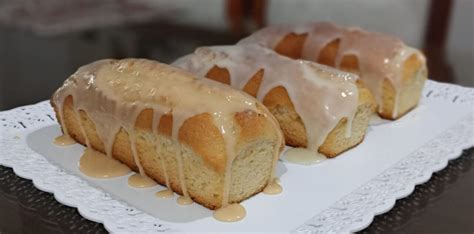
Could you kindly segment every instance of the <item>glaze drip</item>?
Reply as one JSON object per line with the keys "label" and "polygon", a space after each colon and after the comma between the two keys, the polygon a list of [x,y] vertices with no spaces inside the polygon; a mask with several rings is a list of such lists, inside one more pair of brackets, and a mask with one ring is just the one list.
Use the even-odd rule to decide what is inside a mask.
{"label": "glaze drip", "polygon": [[[240,41],[238,44],[259,44],[265,47],[275,49],[285,36],[291,33],[299,35],[305,34],[306,36],[301,53],[301,58],[312,61],[318,61],[321,51],[330,43],[339,39],[339,48],[336,55],[334,67],[341,68],[342,59],[347,55],[353,55],[357,57],[358,61],[360,75],[364,82],[373,94],[380,108],[382,101],[382,85],[384,79],[388,79],[394,87],[397,97],[402,86],[402,70],[404,61],[414,53],[424,64],[426,59],[420,51],[406,46],[400,39],[380,33],[368,32],[356,27],[342,27],[326,22],[319,23],[310,23],[297,26],[284,25],[272,26],[263,29]],[[392,112],[396,116],[397,109]]]}
{"label": "glaze drip", "polygon": [[291,148],[285,152],[283,157],[286,161],[297,164],[304,165],[310,165],[319,163],[325,160],[326,160],[326,156],[317,152],[310,151],[302,148]]}
{"label": "glaze drip", "polygon": [[112,178],[126,175],[130,173],[130,169],[125,165],[101,153],[90,148],[86,148],[83,154],[80,159],[79,164],[79,168],[81,172],[90,177],[99,178]]}
{"label": "glaze drip", "polygon": [[220,221],[227,222],[235,222],[243,219],[246,215],[246,211],[244,207],[239,204],[232,204],[214,211],[214,218]]}
{"label": "glaze drip", "polygon": [[178,196],[177,203],[180,205],[187,206],[185,205],[190,205],[194,202],[193,201],[190,197],[186,196],[180,196],[179,198]]}
{"label": "glaze drip", "polygon": [[152,126],[152,130],[156,140],[155,141],[155,150],[157,157],[159,157],[162,172],[163,172],[165,179],[166,186],[168,189],[166,190],[170,190],[171,187],[169,178],[168,171],[165,160],[158,152],[160,152],[159,148],[162,147],[160,142],[159,139],[158,126],[162,116],[163,116],[162,112],[164,113],[168,113],[171,111],[161,111],[163,112],[158,111],[154,111],[153,118]]}
{"label": "glaze drip", "polygon": [[157,183],[152,179],[148,177],[144,176],[143,176],[140,174],[134,174],[128,178],[128,183],[131,187],[140,188],[146,188],[151,187],[157,185]]}
{"label": "glaze drip", "polygon": [[279,180],[276,178],[264,188],[263,193],[270,195],[280,194],[283,190],[281,185],[279,184]]}
{"label": "glaze drip", "polygon": [[[195,53],[177,60],[172,64],[204,77],[212,67],[226,68],[230,75],[230,85],[241,90],[259,70],[263,68],[264,76],[256,96],[258,100],[262,101],[268,92],[279,86],[283,86],[287,91],[296,111],[302,119],[306,129],[308,148],[316,152],[323,143],[326,137],[342,118],[347,118],[351,123],[357,109],[358,99],[358,91],[355,81],[357,77],[349,73],[341,72],[326,66],[300,60],[293,60],[276,54],[272,51],[263,47],[249,44],[237,46],[219,46],[198,48]],[[347,135],[349,138],[351,128],[350,127]]]}
{"label": "glaze drip", "polygon": [[[236,133],[232,131],[235,113],[252,112],[265,116],[273,124],[277,139],[275,145],[279,145],[283,140],[277,122],[265,108],[258,107],[255,99],[241,92],[234,90],[227,86],[210,80],[196,79],[193,75],[163,64],[143,59],[125,59],[123,60],[102,60],[82,67],[64,82],[63,86],[56,91],[52,98],[52,102],[57,108],[64,135],[70,136],[64,118],[64,105],[66,98],[71,96],[74,102],[73,109],[77,117],[82,110],[93,123],[98,136],[102,142],[107,155],[112,156],[112,151],[117,133],[122,129],[128,134],[134,161],[139,171],[140,178],[147,178],[140,161],[136,146],[138,137],[142,137],[139,128],[135,126],[137,118],[144,109],[153,109],[153,134],[156,140],[156,147],[160,147],[158,128],[161,117],[165,114],[173,114],[172,131],[171,138],[175,141],[180,141],[180,128],[187,119],[203,113],[209,113],[213,118],[215,125],[221,132],[226,144],[227,159],[225,174],[224,192],[230,190],[231,167],[235,154]],[[186,187],[183,156],[177,154],[179,182],[184,195],[177,200],[179,204],[188,204],[192,203]],[[90,142],[85,130],[86,126],[82,118],[78,122],[89,149],[91,149]],[[161,157],[161,167],[163,171],[167,187],[171,189],[166,164]],[[278,158],[279,151],[276,147],[274,159]],[[228,193],[224,199],[223,203],[228,201]]]}
{"label": "glaze drip", "polygon": [[166,189],[159,191],[154,194],[159,198],[160,198],[164,199],[173,197],[173,191],[170,189]]}
{"label": "glaze drip", "polygon": [[54,144],[58,145],[63,146],[71,145],[76,143],[75,140],[68,135],[62,134],[64,135],[59,136],[54,139]]}

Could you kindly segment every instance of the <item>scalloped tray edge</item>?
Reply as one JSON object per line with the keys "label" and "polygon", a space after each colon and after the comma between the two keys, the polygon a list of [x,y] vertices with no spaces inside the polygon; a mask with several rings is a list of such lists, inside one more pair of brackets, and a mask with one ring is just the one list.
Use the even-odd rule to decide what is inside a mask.
{"label": "scalloped tray edge", "polygon": [[[325,210],[298,227],[292,232],[319,232],[323,231],[340,232],[353,232],[361,230],[370,225],[376,215],[382,214],[392,209],[397,200],[409,196],[414,190],[415,186],[427,182],[432,176],[432,174],[445,168],[450,160],[457,158],[461,155],[463,150],[473,147],[474,143],[474,137],[469,128],[473,126],[474,120],[474,115],[473,111],[454,126],[441,134],[458,129],[468,131],[460,134],[461,138],[454,141],[458,144],[445,145],[451,147],[445,155],[440,158],[438,162],[425,169],[422,174],[409,181],[405,181],[401,189],[387,197],[383,198],[383,202],[365,211],[361,214],[351,217],[356,220],[350,220],[345,223],[338,223],[337,226],[333,223],[324,223],[324,229],[320,229],[323,225],[317,219],[325,215]],[[21,164],[15,164],[14,161],[10,162],[0,153],[0,164],[12,168],[15,174],[21,177],[32,181],[35,187],[46,192],[52,193],[57,201],[65,205],[77,208],[79,213],[84,217],[95,222],[103,223],[105,228],[110,232],[127,230],[127,226],[119,226],[116,218],[112,219],[108,217],[92,211],[79,200],[69,199],[62,189],[46,182],[43,177],[37,177],[31,172],[21,167]],[[465,104],[470,105],[474,104],[474,89],[453,85],[444,84],[432,81],[429,81],[422,96],[442,99]],[[2,133],[0,137],[1,146],[8,151],[7,145],[9,140],[13,144],[20,142],[26,146],[26,136],[31,132],[50,123],[55,122],[54,117],[48,114],[49,120],[43,116],[47,121],[31,124],[29,129],[13,126],[14,130],[12,131],[0,126]],[[128,215],[132,215],[143,220],[140,221],[140,225],[145,224],[149,227],[157,226],[154,221],[147,218],[143,212],[127,208]],[[5,112],[9,112],[24,110],[27,108],[50,109],[48,101],[44,101],[36,104],[20,107]],[[51,169],[56,173],[65,174],[75,180],[82,180],[74,175],[69,175],[55,165],[51,165]],[[172,230],[168,227],[160,224],[157,229],[167,231]],[[353,193],[349,194],[339,201],[347,200],[347,197],[356,194],[357,188]],[[398,163],[395,163],[392,167],[381,173],[381,175],[390,170],[396,167]],[[443,137],[436,136],[426,144]],[[362,187],[368,184],[375,179],[373,178],[365,183]],[[13,140],[14,137],[20,137],[22,140]],[[138,227],[135,225],[128,225],[129,228]],[[28,154],[38,154],[31,150]],[[88,190],[91,191],[97,190],[95,187]],[[119,204],[126,208],[127,204]],[[327,210],[334,210],[333,206]],[[462,139],[463,136],[471,139]],[[107,199],[106,196],[105,200],[113,200],[112,198]],[[406,156],[402,161],[410,157]],[[121,203],[119,200],[114,202]]]}
{"label": "scalloped tray edge", "polygon": [[425,177],[420,177],[420,179],[409,184],[405,186],[406,190],[399,194],[395,194],[391,200],[384,206],[380,206],[374,209],[372,213],[366,215],[360,223],[353,224],[349,229],[350,232],[357,232],[362,230],[368,227],[372,222],[375,216],[380,215],[386,213],[392,209],[395,205],[397,200],[407,197],[413,193],[417,185],[423,184],[429,181],[434,173],[438,172],[446,168],[450,160],[458,159],[462,154],[463,151],[472,148],[474,144],[467,144],[460,148],[459,148],[444,161],[438,164],[440,167],[433,167],[431,172],[424,173]]}

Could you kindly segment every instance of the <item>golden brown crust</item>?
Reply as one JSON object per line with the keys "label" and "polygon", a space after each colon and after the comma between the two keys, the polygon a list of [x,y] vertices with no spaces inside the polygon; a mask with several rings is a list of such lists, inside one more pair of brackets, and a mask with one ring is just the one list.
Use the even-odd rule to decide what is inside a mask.
{"label": "golden brown crust", "polygon": [[346,132],[346,128],[350,126],[348,123],[347,118],[343,118],[337,125],[328,135],[323,145],[319,148],[319,152],[320,152],[331,158],[336,156],[355,147],[363,141],[370,118],[374,112],[375,108],[374,104],[369,99],[365,102],[360,103],[357,110],[353,121],[351,125],[352,129],[351,133],[351,137],[345,137]]}
{"label": "golden brown crust", "polygon": [[340,39],[336,39],[326,45],[321,51],[319,55],[316,55],[317,61],[318,63],[333,67],[335,66],[335,62],[337,54],[339,49]]}
{"label": "golden brown crust", "polygon": [[226,162],[226,152],[225,147],[226,147],[224,139],[217,127],[213,123],[213,119],[211,115],[207,113],[203,113],[192,117],[186,120],[179,131],[179,140],[189,146],[208,163],[208,165],[218,172],[223,174],[225,172]]}
{"label": "golden brown crust", "polygon": [[135,121],[135,126],[136,128],[140,128],[146,130],[152,130],[153,118],[153,109],[149,108],[142,110],[137,117]]}
{"label": "golden brown crust", "polygon": [[[70,86],[71,82],[67,82],[52,97],[52,105],[57,115],[63,130],[78,142],[110,156],[129,166],[132,170],[143,173],[162,184],[167,184],[173,191],[190,197],[195,201],[209,208],[218,208],[227,200],[231,202],[238,202],[260,191],[270,181],[273,169],[272,165],[276,158],[281,141],[281,132],[276,122],[265,107],[255,100],[239,92],[218,84],[204,82],[200,85],[194,85],[195,78],[189,73],[181,73],[156,62],[130,59],[121,61],[129,66],[134,66],[135,72],[129,71],[118,75],[107,72],[111,64],[101,60],[79,70],[104,68],[97,70],[97,82],[110,79],[109,83],[100,83],[96,89],[88,89],[90,80],[81,79],[75,80],[79,76],[72,76],[73,82],[83,82],[78,86]],[[184,85],[189,94],[201,94],[202,89],[217,87],[218,92],[215,98],[223,98],[218,100],[209,97],[214,93],[204,92],[204,97],[218,103],[209,102],[203,103],[202,98],[195,102],[204,104],[203,110],[211,110],[210,113],[200,112],[200,106],[192,106],[194,98],[187,100],[186,105],[176,105],[182,98],[173,91],[161,92],[162,96],[138,95],[143,87],[149,87],[153,85],[166,87],[175,85],[188,80]],[[131,78],[144,79],[137,82],[136,90],[128,95],[117,91],[110,95],[101,95],[108,92],[111,87],[123,91],[123,86],[117,84],[114,79],[120,81],[119,77],[135,86]],[[211,114],[214,111],[222,111],[223,107],[226,115],[232,113],[234,118],[229,121],[224,118],[217,118]],[[229,104],[224,97],[231,93],[236,100],[229,109],[221,104]],[[161,69],[164,82],[157,82],[148,75],[156,75],[156,71]],[[216,126],[215,120],[225,121],[226,136]],[[255,106],[246,106],[243,101],[253,102]],[[165,99],[177,99],[177,102],[166,102]],[[231,192],[224,194],[224,188],[229,188]],[[110,122],[110,126],[95,125]],[[164,110],[171,113],[155,113]],[[225,178],[231,173],[230,181]],[[187,119],[173,119],[183,116]],[[132,107],[126,104],[133,101]],[[172,113],[184,114],[179,116]],[[147,105],[150,101],[154,105]]]}
{"label": "golden brown crust", "polygon": [[158,132],[163,135],[171,137],[172,133],[173,115],[171,114],[166,114],[162,116],[159,122],[158,128]]}
{"label": "golden brown crust", "polygon": [[[221,134],[213,123],[210,114],[204,113],[190,118],[185,121],[179,131],[179,140],[190,147],[196,155],[200,156],[206,167],[215,172],[223,177],[226,164],[225,144]],[[276,140],[273,127],[266,116],[249,111],[236,113],[235,118],[235,123],[238,128],[239,136],[237,140],[237,147],[246,147],[245,145],[257,140],[266,139],[271,142]],[[79,111],[81,117],[80,122],[74,110],[74,103],[72,97],[67,97],[64,104],[63,109],[64,124],[67,126],[69,134],[79,143],[86,145],[86,139],[83,135],[79,123],[83,124],[83,127],[92,148],[100,152],[105,153],[104,145],[98,137],[95,131],[95,126],[84,111]],[[134,160],[130,145],[129,135],[123,128],[116,136],[113,146],[112,156],[128,166],[133,170],[138,172],[138,168]],[[152,134],[153,109],[144,109],[138,116],[135,125],[136,131]],[[209,197],[201,194],[189,192],[189,196],[195,201],[211,209],[219,208],[221,205],[222,195],[215,197]],[[144,157],[139,159],[148,175],[162,185],[166,185],[166,181],[164,177],[164,173],[159,170],[157,166],[152,167],[142,160],[148,160]],[[172,120],[172,115],[163,115],[158,126],[158,131],[165,136],[171,136]],[[183,194],[177,173],[170,173],[170,183],[171,189],[179,194]],[[137,149],[141,155],[141,151],[146,151],[146,147],[141,138],[137,138]],[[261,191],[267,183],[263,183],[249,193],[255,194]],[[52,101],[52,105],[57,115],[60,120],[58,107]],[[240,197],[237,202],[248,197]],[[223,179],[219,179],[220,184]]]}
{"label": "golden brown crust", "polygon": [[278,53],[285,55],[291,58],[296,59],[301,58],[302,54],[302,51],[304,43],[308,35],[307,33],[302,34],[290,33],[283,37],[282,39],[277,45],[274,50]]}
{"label": "golden brown crust", "polygon": [[[306,133],[302,120],[297,114],[285,88],[280,86],[269,91],[265,96],[262,102],[270,111],[273,115],[280,109],[290,110],[290,120],[277,119],[284,134],[286,144],[297,147],[303,147],[307,146]],[[263,78],[264,70],[260,69],[248,82],[244,87],[244,91],[253,96],[256,97],[259,88]],[[230,82],[230,75],[227,69],[213,66],[206,75],[207,78],[218,81],[221,80],[226,80]]]}
{"label": "golden brown crust", "polygon": [[[330,149],[327,145],[319,149],[320,152],[325,154],[328,158],[333,158],[339,155],[356,147],[365,140],[365,135],[364,135],[354,144],[353,144],[346,148],[340,151],[334,151],[334,149]],[[338,141],[336,140],[331,138],[331,134],[328,138],[328,141],[334,142]],[[341,126],[337,126],[340,127],[341,129],[343,128],[345,128]],[[340,124],[345,124],[342,122],[340,122]]]}
{"label": "golden brown crust", "polygon": [[217,67],[219,66],[214,66],[208,71],[207,76],[207,77],[213,80],[226,84],[230,84],[230,75],[227,69],[221,68]]}
{"label": "golden brown crust", "polygon": [[305,130],[304,124],[301,118],[297,113],[291,100],[285,88],[281,86],[279,86],[270,90],[265,96],[262,102],[278,120],[281,128],[284,134],[287,145],[298,147],[306,147],[307,145],[306,128]]}
{"label": "golden brown crust", "polygon": [[346,54],[348,55],[343,56],[341,62],[340,69],[344,71],[350,72],[356,74],[360,76],[360,71],[359,64],[357,56],[350,54]]}
{"label": "golden brown crust", "polygon": [[[399,118],[410,111],[411,109],[416,108],[423,85],[423,80],[416,80],[415,74],[424,66],[421,60],[416,55],[412,55],[404,62],[402,74],[403,88],[399,91],[400,98],[397,116],[393,116],[394,105],[396,104],[395,98],[396,94],[395,89],[388,79],[385,78],[383,82],[382,106],[379,110],[379,115],[384,118],[394,120]],[[283,37],[283,38],[274,49],[278,53],[293,58],[301,58],[303,45],[306,39],[307,34],[299,34],[289,33]],[[319,63],[334,67],[336,57],[340,44],[340,39],[335,39],[322,48],[319,54],[316,56],[318,64]],[[360,75],[359,61],[356,55],[347,54],[341,60],[340,70],[342,70]],[[427,75],[426,73],[423,79],[426,79]]]}
{"label": "golden brown crust", "polygon": [[[207,72],[208,73],[204,76],[212,80],[220,82],[225,84],[230,85],[230,74],[226,68],[221,68],[215,65]],[[254,97],[256,97],[261,84],[264,73],[264,69],[261,69],[255,73],[245,86],[244,85],[243,91],[249,94]]]}
{"label": "golden brown crust", "polygon": [[249,94],[254,97],[256,97],[262,81],[264,75],[264,71],[265,70],[261,69],[255,73],[245,86],[244,85],[243,91]]}
{"label": "golden brown crust", "polygon": [[424,82],[426,80],[427,74],[420,76],[416,76],[417,72],[422,68],[423,64],[416,55],[412,55],[403,63],[402,78],[403,86],[398,92],[399,97],[398,104],[398,111],[395,117],[393,115],[394,105],[397,103],[395,99],[397,94],[395,88],[388,79],[384,79],[382,86],[383,92],[382,101],[383,105],[379,114],[382,118],[386,119],[395,120],[400,118],[416,107],[420,98]]}
{"label": "golden brown crust", "polygon": [[[278,120],[285,137],[286,144],[295,147],[306,147],[307,145],[306,129],[302,120],[296,112],[293,104],[285,88],[281,86],[278,86],[269,91],[265,96],[262,102]],[[336,128],[332,130],[324,144],[319,148],[330,156],[334,156],[345,151],[341,150],[335,150],[326,146],[332,146],[332,142],[339,137],[345,137],[334,133],[346,128],[347,123],[341,124],[343,121],[347,122],[347,119],[342,119]],[[359,108],[370,109],[367,113],[375,111],[375,102],[371,94],[364,86],[362,81],[358,81],[360,95],[359,96]],[[244,87],[244,91],[255,97],[262,81],[264,70],[260,69],[248,82]],[[227,69],[214,66],[206,73],[206,77],[217,81],[224,80],[230,83],[230,75]],[[345,145],[348,147],[352,147],[353,142]],[[364,137],[355,136],[359,139]],[[366,118],[366,116],[362,116],[359,118]],[[285,50],[290,51],[285,46]],[[365,133],[359,133],[363,136]],[[289,37],[296,37],[293,35]],[[369,104],[364,106],[365,103]]]}
{"label": "golden brown crust", "polygon": [[[179,131],[179,140],[188,145],[209,164],[212,168],[221,173],[224,173],[226,159],[225,146],[224,140],[221,134],[213,122],[211,115],[207,113],[203,113],[192,117],[186,120],[181,127]],[[267,138],[274,138],[272,127],[265,116],[249,111],[236,113],[235,118],[235,122],[240,128],[240,134],[237,141],[241,144],[252,141],[263,136]],[[64,114],[65,122],[71,136],[81,144],[86,145],[86,141],[81,132],[80,126],[73,108],[73,99],[70,95],[65,101],[64,107]],[[125,142],[126,138],[128,142],[114,143],[113,150],[119,154],[115,155],[119,157],[122,152],[127,156],[122,158],[117,158],[132,168],[136,168],[130,148],[129,148],[128,134],[125,130],[121,129],[117,137],[126,134],[127,136],[123,138]],[[92,131],[86,131],[87,137],[95,150],[105,153],[104,145],[103,144],[95,131],[94,123],[89,119],[85,111],[79,110],[82,124],[90,125]],[[144,109],[138,116],[134,127],[144,130],[152,131],[153,109]],[[162,115],[158,127],[158,131],[163,134],[171,137],[172,121],[172,114]],[[56,114],[58,110],[55,105],[51,102]],[[59,119],[58,113],[57,118]]]}
{"label": "golden brown crust", "polygon": [[410,83],[414,78],[414,76],[422,66],[423,66],[422,61],[420,61],[417,55],[413,54],[405,60],[403,67],[402,75],[402,79],[404,83],[404,85],[409,85]]}

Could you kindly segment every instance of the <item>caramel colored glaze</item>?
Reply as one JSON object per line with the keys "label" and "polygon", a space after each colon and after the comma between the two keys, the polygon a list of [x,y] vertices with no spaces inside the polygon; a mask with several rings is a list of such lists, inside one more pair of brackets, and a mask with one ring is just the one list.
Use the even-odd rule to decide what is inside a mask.
{"label": "caramel colored glaze", "polygon": [[[153,114],[151,127],[150,125],[147,126],[150,126],[154,135],[157,136],[161,133],[162,134],[169,136],[172,134],[172,130],[170,127],[166,128],[165,126],[171,126],[172,122],[172,115],[167,113],[165,114],[161,114],[158,112],[154,112]],[[169,188],[171,188],[171,186],[167,167],[163,157],[157,152],[159,152],[159,148],[162,147],[160,142],[159,142],[157,137],[157,139],[155,145],[156,156],[160,158],[161,170],[163,172],[165,180],[166,187],[172,192]],[[147,114],[151,116],[152,113]]]}
{"label": "caramel colored glaze", "polygon": [[[188,129],[191,131],[181,132],[179,138],[180,141],[189,145],[195,150],[197,154],[202,155],[206,161],[209,161],[211,167],[215,170],[221,173],[224,173],[226,169],[226,165],[219,163],[226,160],[226,152],[221,149],[225,149],[225,140],[217,127],[213,128],[209,128],[207,127],[209,123],[213,123],[213,115],[206,113],[191,117],[182,124],[182,128]],[[201,141],[210,142],[214,141],[212,145],[204,145],[200,144]],[[197,133],[207,132],[205,134],[197,134]]]}
{"label": "caramel colored glaze", "polygon": [[[219,46],[198,48],[195,53],[174,61],[173,65],[180,67],[199,75],[208,77],[214,80],[223,80],[235,88],[241,89],[254,96],[269,108],[279,105],[284,105],[297,112],[305,127],[306,142],[291,142],[291,138],[287,137],[287,143],[299,146],[303,145],[312,150],[317,151],[327,135],[337,124],[341,119],[346,118],[351,122],[357,108],[358,98],[358,91],[355,81],[358,77],[328,67],[309,62],[290,59],[276,54],[271,50],[255,45],[242,45],[238,46]],[[285,135],[290,136],[292,132],[286,132],[284,127]]]}
{"label": "caramel colored glaze", "polygon": [[86,148],[83,155],[81,157],[79,163],[79,168],[81,172],[90,177],[99,178],[112,178],[126,175],[131,172],[129,168],[125,165],[101,153],[90,148]]}
{"label": "caramel colored glaze", "polygon": [[[349,27],[342,27],[326,22],[310,23],[298,26],[281,25],[267,27],[242,40],[237,44],[258,44],[270,48],[283,55],[293,58],[300,58],[324,64],[359,74],[373,94],[379,107],[379,114],[384,117],[395,118],[399,117],[401,113],[397,110],[400,92],[403,87],[403,80],[407,77],[414,80],[413,76],[405,76],[403,63],[410,57],[414,55],[420,65],[409,67],[426,74],[425,56],[419,51],[407,46],[399,39],[383,34],[365,31],[359,28]],[[387,110],[383,111],[383,93],[385,79],[394,88],[394,103],[390,112],[390,117],[386,115]]]}
{"label": "caramel colored glaze", "polygon": [[129,186],[137,188],[146,188],[154,186],[158,185],[157,184],[154,180],[146,176],[142,176],[141,174],[134,174],[128,178],[128,182]]}
{"label": "caramel colored glaze", "polygon": [[231,204],[227,206],[214,211],[214,215],[213,215],[215,219],[224,222],[235,222],[243,219],[246,215],[246,211],[244,207],[239,204]]}
{"label": "caramel colored glaze", "polygon": [[286,151],[283,157],[286,161],[297,164],[307,165],[316,164],[326,160],[326,156],[317,152],[313,152],[302,148],[293,148]]}
{"label": "caramel colored glaze", "polygon": [[177,203],[180,205],[186,206],[187,205],[191,205],[193,202],[193,200],[187,196],[180,196],[179,198],[178,196]]}
{"label": "caramel colored glaze", "polygon": [[264,188],[263,193],[266,194],[271,195],[280,194],[283,190],[282,186],[279,183],[279,181],[276,177],[273,181]]}
{"label": "caramel colored glaze", "polygon": [[[89,148],[102,149],[109,156],[115,156],[116,147],[132,157],[132,162],[125,156],[119,159],[139,172],[142,177],[147,178],[139,158],[136,146],[137,137],[136,129],[151,129],[155,135],[160,134],[169,136],[173,139],[190,146],[209,165],[220,173],[224,173],[225,179],[223,187],[224,191],[222,206],[226,206],[228,202],[232,163],[236,156],[235,147],[237,134],[234,125],[240,114],[262,116],[266,122],[271,124],[278,142],[284,142],[278,124],[271,114],[254,99],[217,82],[199,79],[190,74],[160,63],[139,59],[127,59],[123,60],[102,60],[82,67],[64,82],[63,86],[56,91],[51,100],[65,135],[69,135],[68,128],[74,128],[82,134],[71,136],[80,142],[85,142]],[[179,192],[184,195],[177,202],[181,204],[193,203],[187,191],[184,175],[183,160],[180,155],[176,155],[179,178]],[[225,150],[217,154],[205,150],[213,145],[195,144],[202,141],[202,137],[211,137],[217,140],[216,144]],[[69,116],[79,116],[78,121],[64,122],[64,111],[74,111]],[[181,129],[202,128],[200,132],[210,133],[198,136]],[[130,147],[115,145],[115,138],[129,136],[121,141],[127,141]],[[162,166],[167,187],[171,189],[165,162]],[[275,144],[274,165],[280,152],[280,144]],[[91,134],[84,131],[85,125],[95,131]],[[68,104],[73,108],[63,108]],[[209,125],[203,126],[204,121]],[[89,142],[96,144],[91,146]]]}
{"label": "caramel colored glaze", "polygon": [[[262,101],[264,105],[271,109],[273,108],[277,110],[280,108],[295,110],[293,103],[290,98],[286,89],[282,86],[278,86],[269,91],[268,93]],[[301,137],[300,134],[303,133],[303,135],[307,136],[306,128],[303,126],[295,124],[296,120],[288,123],[283,122],[280,124],[283,132],[285,136],[285,140],[288,145],[295,147],[308,147],[308,138]],[[297,122],[301,122],[301,116],[296,116]],[[294,129],[298,129],[298,131],[294,131]]]}
{"label": "caramel colored glaze", "polygon": [[54,144],[62,146],[65,146],[75,144],[76,142],[73,138],[68,135],[62,134],[62,135],[55,138],[54,140]]}
{"label": "caramel colored glaze", "polygon": [[[312,150],[317,151],[333,128],[343,119],[349,120],[347,131],[350,137],[352,121],[358,106],[358,91],[355,81],[358,77],[327,67],[309,62],[292,60],[279,55],[268,49],[254,45],[244,45],[242,46],[227,46],[205,47],[197,49],[194,54],[188,55],[174,62],[173,65],[183,68],[200,76],[205,76],[210,79],[228,84],[242,90],[255,97],[271,110],[277,110],[281,105],[299,114],[299,120],[296,125],[301,126],[302,130],[294,131],[295,127],[282,127],[287,143],[294,146],[305,146]],[[273,173],[263,192],[274,194],[281,192],[281,186],[275,182]],[[295,135],[302,131],[305,136],[304,141],[293,141],[302,137]],[[224,199],[223,206],[229,202]],[[277,165],[275,159],[273,169]],[[284,121],[279,124],[286,124]]]}
{"label": "caramel colored glaze", "polygon": [[165,199],[170,198],[172,198],[174,193],[173,192],[171,189],[166,189],[159,191],[155,193],[155,197],[156,196],[159,198]]}

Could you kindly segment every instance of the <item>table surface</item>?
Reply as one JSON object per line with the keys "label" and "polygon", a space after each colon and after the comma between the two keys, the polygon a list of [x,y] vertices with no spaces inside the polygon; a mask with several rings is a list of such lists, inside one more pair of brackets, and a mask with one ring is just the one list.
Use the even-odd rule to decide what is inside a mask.
{"label": "table surface", "polygon": [[[44,100],[79,66],[101,58],[144,57],[155,59],[164,62],[169,62],[193,50],[196,46],[219,44],[232,44],[241,39],[229,34],[205,28],[196,28],[164,22],[164,24],[106,28],[62,35],[61,37],[41,37],[27,33],[20,29],[0,27],[0,45],[8,45],[3,47],[5,56],[0,59],[0,84],[4,84],[0,92],[0,110],[7,109]],[[417,186],[412,194],[405,198],[398,200],[393,208],[388,212],[375,217],[373,222],[361,233],[474,233],[474,148],[465,151],[461,157],[450,162],[446,168],[434,174],[428,182]],[[58,203],[52,194],[36,189],[30,180],[20,178],[9,168],[0,166],[0,234],[9,233],[107,233],[102,224],[90,221],[82,217],[76,209]],[[441,51],[434,51],[439,53],[430,53],[429,62],[430,77],[440,80],[453,82],[464,85],[471,84],[472,76],[466,75],[464,70],[455,70],[456,66],[451,66]],[[6,89],[13,86],[25,88],[23,92],[18,92],[14,89]],[[465,63],[463,56],[450,63]],[[432,44],[440,50],[445,48]]]}
{"label": "table surface", "polygon": [[[450,161],[446,168],[434,174],[428,182],[417,186],[412,194],[405,198],[398,200],[393,209],[386,213],[375,217],[373,223],[361,232],[367,233],[471,233],[474,229],[474,180],[474,148],[467,150],[457,159]],[[56,201],[52,194],[36,189],[30,180],[23,179],[15,175],[11,168],[0,166],[0,212],[0,233],[103,233],[107,232],[102,224],[90,221],[82,217],[76,209],[63,205]]]}

